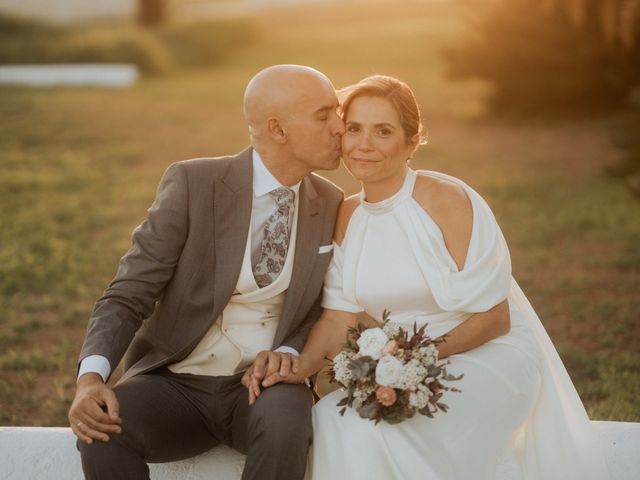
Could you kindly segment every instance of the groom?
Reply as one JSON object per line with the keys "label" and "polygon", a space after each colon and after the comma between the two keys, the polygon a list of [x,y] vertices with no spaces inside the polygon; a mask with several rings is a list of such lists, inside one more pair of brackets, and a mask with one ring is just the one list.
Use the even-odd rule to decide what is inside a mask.
{"label": "groom", "polygon": [[[69,412],[70,426],[77,436],[85,476],[90,479],[149,479],[148,462],[165,462],[191,457],[222,443],[248,455],[242,479],[303,479],[311,434],[311,394],[306,386],[281,384],[265,390],[251,407],[240,381],[243,371],[252,366],[286,374],[295,364],[295,359],[320,312],[319,295],[330,258],[334,220],[343,192],[311,171],[338,167],[343,124],[336,112],[338,101],[328,78],[313,68],[280,64],[259,72],[246,86],[244,109],[252,146],[234,156],[195,159],[174,164],[165,172],[146,220],[133,232],[132,247],[121,260],[116,276],[95,306],[81,353],[76,395]],[[113,390],[105,383],[126,352],[124,374]]]}

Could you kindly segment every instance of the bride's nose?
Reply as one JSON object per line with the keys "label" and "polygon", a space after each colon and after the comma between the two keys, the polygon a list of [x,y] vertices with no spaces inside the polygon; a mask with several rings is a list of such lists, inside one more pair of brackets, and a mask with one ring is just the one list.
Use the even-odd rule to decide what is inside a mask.
{"label": "bride's nose", "polygon": [[369,152],[375,149],[372,142],[371,141],[370,134],[364,133],[360,138],[360,143],[359,141],[358,149],[364,152]]}

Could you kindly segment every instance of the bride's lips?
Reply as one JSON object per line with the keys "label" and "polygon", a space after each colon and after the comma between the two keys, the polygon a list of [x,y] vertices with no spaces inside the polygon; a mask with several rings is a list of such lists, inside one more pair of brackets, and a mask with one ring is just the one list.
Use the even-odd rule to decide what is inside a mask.
{"label": "bride's lips", "polygon": [[349,160],[360,164],[366,164],[364,165],[377,163],[380,161],[373,159],[369,159],[353,157],[350,157]]}

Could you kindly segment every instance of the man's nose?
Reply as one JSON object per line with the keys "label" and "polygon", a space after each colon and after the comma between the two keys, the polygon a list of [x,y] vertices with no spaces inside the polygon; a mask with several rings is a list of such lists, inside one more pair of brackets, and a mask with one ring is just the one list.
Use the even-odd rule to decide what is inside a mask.
{"label": "man's nose", "polygon": [[345,132],[345,126],[344,122],[341,117],[336,114],[335,120],[334,123],[334,129],[333,131],[334,135],[338,135],[342,136]]}

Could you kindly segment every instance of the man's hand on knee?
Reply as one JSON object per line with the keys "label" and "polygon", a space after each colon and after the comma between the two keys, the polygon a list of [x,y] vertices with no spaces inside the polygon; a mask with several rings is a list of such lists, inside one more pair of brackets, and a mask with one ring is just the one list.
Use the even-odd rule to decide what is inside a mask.
{"label": "man's hand on knee", "polygon": [[249,390],[249,404],[253,405],[260,394],[263,380],[276,374],[281,378],[287,378],[291,373],[296,374],[299,368],[299,362],[298,357],[290,353],[285,352],[261,351],[256,357],[253,365],[247,370],[242,378],[241,382]]}
{"label": "man's hand on knee", "polygon": [[70,425],[74,433],[81,441],[90,444],[95,440],[109,441],[109,434],[121,432],[121,419],[119,415],[119,403],[113,391],[105,384],[97,373],[88,373],[79,377],[75,396],[68,415]]}

